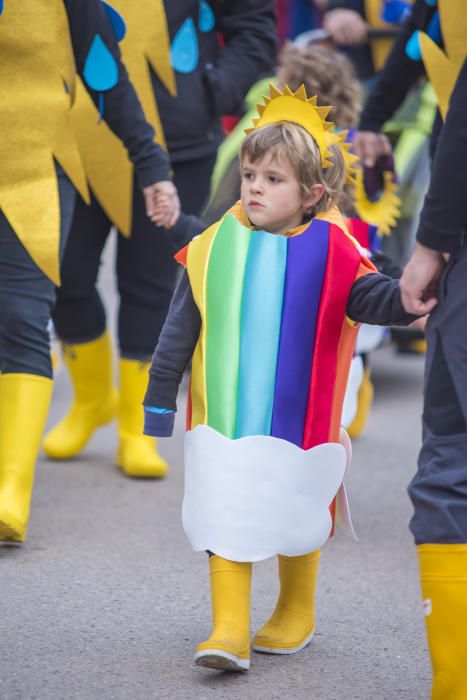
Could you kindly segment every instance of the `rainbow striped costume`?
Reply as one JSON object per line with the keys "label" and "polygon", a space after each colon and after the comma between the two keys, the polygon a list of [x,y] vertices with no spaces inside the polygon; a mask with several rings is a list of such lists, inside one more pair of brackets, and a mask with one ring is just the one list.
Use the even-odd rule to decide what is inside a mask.
{"label": "rainbow striped costume", "polygon": [[[310,455],[314,447],[339,443],[341,413],[348,375],[358,329],[345,314],[351,288],[356,279],[372,269],[355,240],[348,234],[337,210],[319,216],[288,237],[254,230],[247,226],[241,208],[237,205],[225,217],[191,242],[177,258],[186,265],[194,299],[202,318],[201,333],[194,353],[187,422],[187,484],[191,489],[196,469],[204,470],[206,461],[213,461],[211,475],[199,476],[204,481],[230,471],[225,465],[232,462],[232,451],[247,450],[234,458],[235,470],[243,468],[237,460],[248,461],[253,452],[256,472],[264,448],[265,469],[274,461],[279,443],[287,443],[294,450],[281,458],[291,463],[299,453]],[[199,491],[193,503],[188,505],[186,491],[184,509],[185,530],[188,510],[192,513],[207,504]],[[337,483],[325,497],[330,499],[324,504],[327,511],[343,479],[344,463]],[[206,441],[201,450],[189,433],[202,435]],[[222,482],[218,485],[222,492],[235,490],[235,485]],[[203,536],[196,549],[207,547],[219,552],[206,544]],[[233,505],[224,503],[218,510],[231,510]],[[246,494],[241,493],[243,518]],[[224,556],[238,558],[224,549]],[[190,450],[197,454],[194,465]],[[272,551],[257,558],[278,553]],[[251,479],[251,468],[245,478]]]}

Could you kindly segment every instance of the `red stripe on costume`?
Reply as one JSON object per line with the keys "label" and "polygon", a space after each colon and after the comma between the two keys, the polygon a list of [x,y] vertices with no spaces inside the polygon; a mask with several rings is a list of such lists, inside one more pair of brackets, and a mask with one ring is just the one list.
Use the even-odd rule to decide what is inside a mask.
{"label": "red stripe on costume", "polygon": [[370,225],[360,219],[356,218],[351,218],[346,220],[346,223],[352,236],[356,239],[361,246],[369,250],[370,248]]}
{"label": "red stripe on costume", "polygon": [[[354,352],[359,326],[355,326],[345,321],[342,327],[342,331],[339,343],[337,365],[339,369],[336,380],[334,392],[329,438],[330,441],[339,441],[339,437],[343,405],[351,363]],[[376,269],[371,261],[366,258],[362,257],[355,277],[355,281],[364,275],[374,273]]]}
{"label": "red stripe on costume", "polygon": [[187,266],[187,259],[189,244],[176,253],[174,257],[175,260],[186,268]]}
{"label": "red stripe on costume", "polygon": [[326,270],[321,299],[313,357],[313,366],[309,390],[302,448],[306,450],[329,441],[331,418],[337,371],[341,370],[338,366],[338,351],[343,325],[346,321],[346,309],[350,290],[355,280],[361,259],[360,253],[353,242],[335,225],[330,225],[329,249]]}
{"label": "red stripe on costume", "polygon": [[339,442],[339,437],[344,399],[348,381],[348,377],[351,363],[354,352],[356,339],[357,339],[358,327],[352,326],[346,321],[344,321],[338,351],[337,364],[339,369],[337,374],[332,406],[329,436],[329,441],[334,442]]}

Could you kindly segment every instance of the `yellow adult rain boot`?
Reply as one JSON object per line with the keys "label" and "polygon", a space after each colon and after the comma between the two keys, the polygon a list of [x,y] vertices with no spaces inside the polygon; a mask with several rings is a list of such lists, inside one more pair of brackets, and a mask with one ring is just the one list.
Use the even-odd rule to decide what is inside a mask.
{"label": "yellow adult rain boot", "polygon": [[351,438],[356,438],[362,433],[366,425],[373,401],[374,391],[373,384],[371,380],[371,371],[369,367],[365,367],[364,373],[362,382],[358,392],[357,405],[357,412],[353,421],[347,430],[348,433]]}
{"label": "yellow adult rain boot", "polygon": [[48,432],[43,443],[43,450],[49,458],[60,460],[68,459],[80,454],[96,430],[112,421],[116,417],[118,399],[116,390],[113,385],[112,352],[110,337],[107,332],[95,340],[89,342],[64,346],[64,362],[69,372],[74,392],[74,399],[70,409],[63,419]]}
{"label": "yellow adult rain boot", "polygon": [[274,611],[270,619],[255,635],[253,641],[253,650],[261,652],[275,654],[292,654],[298,652],[308,645],[311,640],[315,629],[314,612],[314,599],[319,563],[320,551],[318,550],[309,554],[295,557],[278,556],[280,585],[280,594]]}
{"label": "yellow adult rain boot", "polygon": [[25,540],[28,523],[36,460],[44,430],[52,393],[53,383],[51,379],[36,375],[11,373],[0,375],[0,541],[21,542]]}
{"label": "yellow adult rain boot", "polygon": [[230,561],[215,555],[209,558],[213,622],[213,628],[210,638],[196,647],[195,660],[197,665],[219,670],[240,671],[248,671],[250,664],[250,601],[252,564],[247,562],[243,563]]}
{"label": "yellow adult rain boot", "polygon": [[120,402],[118,431],[119,435],[119,445],[117,455],[117,464],[128,477],[160,478],[166,475],[168,467],[167,463],[158,453],[156,439],[143,434],[144,420],[144,410],[142,404],[148,383],[150,363],[122,358],[120,362]]}
{"label": "yellow adult rain boot", "polygon": [[466,700],[467,694],[467,544],[424,544],[417,547],[420,571],[420,577],[428,640],[433,672],[432,700]]}

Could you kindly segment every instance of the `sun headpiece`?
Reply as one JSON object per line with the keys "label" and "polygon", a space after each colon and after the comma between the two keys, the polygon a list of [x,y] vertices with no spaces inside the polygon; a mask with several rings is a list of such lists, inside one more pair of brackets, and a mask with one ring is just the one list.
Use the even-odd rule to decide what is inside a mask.
{"label": "sun headpiece", "polygon": [[317,96],[308,98],[303,84],[294,92],[286,85],[283,92],[271,83],[269,87],[270,95],[264,97],[264,104],[257,104],[258,118],[253,119],[253,127],[245,130],[246,134],[267,125],[284,121],[292,122],[300,125],[311,135],[317,144],[321,155],[322,168],[328,168],[331,164],[329,147],[341,141],[340,137],[334,131],[334,124],[325,119],[333,107],[329,106],[317,106]]}

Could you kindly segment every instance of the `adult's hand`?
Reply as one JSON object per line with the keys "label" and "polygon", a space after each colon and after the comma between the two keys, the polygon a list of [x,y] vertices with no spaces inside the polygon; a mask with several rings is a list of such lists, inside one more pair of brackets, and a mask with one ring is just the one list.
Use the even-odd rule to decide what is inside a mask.
{"label": "adult's hand", "polygon": [[319,10],[324,11],[328,8],[329,0],[311,0],[311,4],[315,5]]}
{"label": "adult's hand", "polygon": [[[147,216],[158,226],[169,228],[175,224],[180,214],[180,203],[176,187],[171,181],[159,181],[143,189]],[[158,199],[161,195],[168,200],[169,208],[162,210],[157,207]]]}
{"label": "adult's hand", "polygon": [[428,248],[417,242],[414,251],[403,272],[400,282],[401,295],[403,306],[407,312],[422,316],[430,313],[438,302],[438,285],[441,274],[446,263],[442,253]]}
{"label": "adult's hand", "polygon": [[334,42],[339,45],[347,46],[364,44],[367,40],[368,25],[357,11],[346,9],[335,9],[328,12],[324,15],[323,22],[323,28],[330,33]]}
{"label": "adult's hand", "polygon": [[388,139],[384,134],[368,131],[358,131],[353,142],[353,149],[355,153],[366,167],[373,167],[380,156],[392,156],[392,150],[391,145]]}

